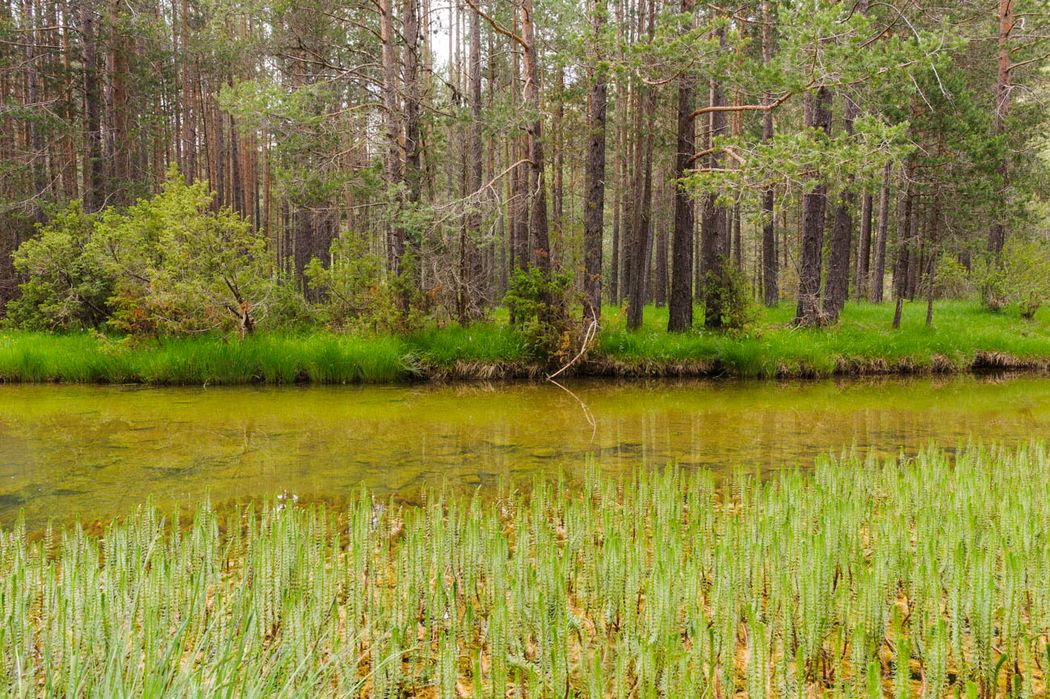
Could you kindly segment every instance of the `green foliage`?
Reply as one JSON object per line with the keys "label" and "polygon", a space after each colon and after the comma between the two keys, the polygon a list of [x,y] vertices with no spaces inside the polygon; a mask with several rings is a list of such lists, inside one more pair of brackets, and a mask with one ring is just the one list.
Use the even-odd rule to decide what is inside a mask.
{"label": "green foliage", "polygon": [[975,268],[974,276],[979,282],[982,301],[987,309],[998,312],[1015,303],[1022,317],[1031,321],[1042,305],[1050,298],[1050,245],[1046,241],[1015,237],[1008,240],[998,260],[982,259]]}
{"label": "green foliage", "polygon": [[942,255],[938,258],[935,276],[935,298],[956,300],[973,298],[977,292],[977,287],[969,270],[953,255]]}
{"label": "green foliage", "polygon": [[745,275],[730,264],[725,264],[720,275],[710,272],[705,276],[703,296],[705,303],[705,314],[709,312],[718,314],[718,328],[730,331],[742,331],[752,324],[757,316],[757,307],[753,302],[750,284]]}
{"label": "green foliage", "polygon": [[13,255],[14,267],[26,280],[20,284],[20,296],[7,305],[7,322],[15,327],[33,330],[69,330],[99,327],[111,313],[109,298],[112,293],[114,281],[91,243],[96,218],[82,210],[79,202],[73,202],[64,210],[56,214],[47,225],[41,228],[37,236],[24,242]]}
{"label": "green foliage", "polygon": [[547,275],[537,267],[516,270],[510,281],[504,303],[508,308],[513,324],[517,326],[532,348],[534,358],[547,358],[554,363],[568,351],[569,325],[566,311],[568,294],[571,287],[571,277],[568,273]]}
{"label": "green foliage", "polygon": [[173,169],[161,192],[122,211],[110,208],[98,215],[86,215],[76,203],[57,215],[38,237],[25,242],[15,254],[16,265],[28,278],[21,286],[21,296],[8,307],[11,323],[21,328],[63,330],[98,327],[104,324],[131,335],[185,334],[239,328],[243,335],[253,332],[258,319],[264,317],[274,287],[272,258],[263,235],[229,209],[214,210],[212,195],[202,181],[189,186]]}
{"label": "green foliage", "polygon": [[396,316],[397,310],[391,291],[384,281],[381,260],[369,252],[367,243],[351,234],[347,234],[333,241],[330,250],[330,263],[326,266],[316,258],[311,259],[304,271],[307,286],[314,297],[318,298],[322,317],[329,326],[337,329],[388,328],[390,319]]}
{"label": "green foliage", "polygon": [[416,696],[473,690],[473,696],[598,697],[807,696],[1007,696],[1018,687],[1033,696],[1050,623],[1050,505],[1050,449],[1040,442],[1011,449],[970,447],[879,459],[854,452],[819,459],[813,468],[720,474],[704,469],[643,469],[616,479],[593,467],[557,478],[536,478],[528,488],[504,488],[495,498],[453,492],[427,493],[416,505],[383,500],[362,488],[337,509],[295,503],[295,497],[221,511],[204,503],[185,521],[148,506],[91,534],[79,526],[34,537],[22,523],[0,533],[0,694],[35,695],[42,686],[87,696]]}
{"label": "green foliage", "polygon": [[124,212],[106,211],[97,224],[92,244],[99,250],[116,283],[112,327],[131,334],[182,334],[239,328],[242,335],[254,332],[258,307],[264,307],[274,284],[272,258],[263,235],[229,209],[212,210],[213,196],[204,182],[188,184],[172,170],[159,195],[141,200]]}

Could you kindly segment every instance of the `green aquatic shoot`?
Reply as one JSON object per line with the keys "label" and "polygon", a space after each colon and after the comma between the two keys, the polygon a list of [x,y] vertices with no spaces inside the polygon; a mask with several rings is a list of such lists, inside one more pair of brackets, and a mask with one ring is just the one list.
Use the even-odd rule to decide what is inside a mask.
{"label": "green aquatic shoot", "polygon": [[879,459],[854,453],[820,460],[812,471],[742,472],[731,478],[671,466],[615,479],[592,467],[583,476],[536,480],[528,490],[503,487],[495,497],[429,491],[415,504],[379,499],[363,489],[337,510],[281,500],[222,513],[204,504],[188,520],[148,507],[99,531],[71,528],[30,533],[23,523],[0,533],[0,695],[14,696],[626,697],[1040,697],[1047,693],[1050,535],[1050,448],[1034,443],[1014,449],[971,447],[951,452],[929,448],[914,458]]}

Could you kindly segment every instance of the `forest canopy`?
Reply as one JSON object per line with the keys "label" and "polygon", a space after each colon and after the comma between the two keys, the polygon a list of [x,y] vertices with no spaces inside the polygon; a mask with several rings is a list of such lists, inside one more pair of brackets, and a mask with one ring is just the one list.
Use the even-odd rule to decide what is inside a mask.
{"label": "forest canopy", "polygon": [[646,303],[669,306],[668,330],[739,328],[748,324],[750,304],[795,303],[798,326],[833,325],[847,300],[897,300],[895,324],[906,299],[973,297],[995,312],[1012,306],[1030,318],[1049,295],[1047,101],[1050,6],[1038,0],[958,0],[944,3],[757,0],[725,4],[690,0],[172,0],[0,0],[0,307],[9,325],[38,329],[104,328],[138,335],[326,325],[336,329],[409,331],[429,321],[471,323],[506,304],[511,320],[555,337],[599,322],[604,304],[620,305],[636,329]]}

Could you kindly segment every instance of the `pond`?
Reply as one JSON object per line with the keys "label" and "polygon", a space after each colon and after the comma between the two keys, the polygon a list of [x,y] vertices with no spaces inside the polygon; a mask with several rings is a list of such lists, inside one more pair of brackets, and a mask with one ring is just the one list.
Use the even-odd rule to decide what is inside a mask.
{"label": "pond", "polygon": [[611,471],[668,463],[726,469],[745,464],[774,468],[810,464],[816,456],[854,446],[884,454],[915,451],[932,441],[949,449],[971,440],[1007,444],[1050,438],[1050,378],[1028,376],[994,377],[959,376],[811,382],[576,382],[566,386],[526,384],[388,387],[168,388],[32,385],[0,385],[0,526],[9,526],[23,510],[30,529],[80,518],[87,523],[130,512],[149,497],[160,507],[191,506],[208,495],[218,505],[287,493],[305,499],[336,500],[362,485],[412,498],[424,484],[492,488],[501,480],[563,470],[581,474],[590,458]]}

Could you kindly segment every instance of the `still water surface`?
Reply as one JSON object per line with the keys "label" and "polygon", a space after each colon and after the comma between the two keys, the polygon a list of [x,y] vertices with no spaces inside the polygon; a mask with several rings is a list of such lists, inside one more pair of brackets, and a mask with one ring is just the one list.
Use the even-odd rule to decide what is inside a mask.
{"label": "still water surface", "polygon": [[31,527],[78,518],[88,522],[129,512],[149,497],[161,507],[191,506],[208,494],[217,505],[289,492],[304,498],[338,498],[362,485],[411,497],[425,484],[492,487],[502,477],[518,477],[564,469],[582,473],[589,455],[610,471],[670,462],[723,469],[742,464],[776,467],[812,463],[813,457],[854,445],[886,454],[916,450],[931,441],[950,448],[974,440],[1007,444],[1050,438],[1050,379],[1039,377],[960,377],[814,382],[732,382],[574,383],[569,393],[551,385],[472,385],[404,387],[184,388],[0,385],[0,526],[11,524],[21,509]]}

